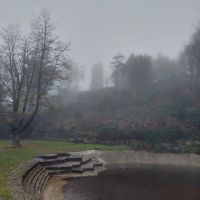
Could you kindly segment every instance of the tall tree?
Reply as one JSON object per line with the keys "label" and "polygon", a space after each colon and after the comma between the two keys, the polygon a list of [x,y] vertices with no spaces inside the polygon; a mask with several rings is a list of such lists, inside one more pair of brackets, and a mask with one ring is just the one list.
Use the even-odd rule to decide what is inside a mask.
{"label": "tall tree", "polygon": [[101,63],[95,63],[93,66],[92,70],[91,71],[91,82],[90,89],[93,90],[100,89],[104,87],[104,73],[103,64]]}
{"label": "tall tree", "polygon": [[125,67],[126,74],[129,87],[137,91],[143,91],[147,89],[148,89],[152,82],[152,66],[151,57],[147,55],[137,55],[131,54],[133,55],[130,55],[126,62]]}
{"label": "tall tree", "polygon": [[182,56],[184,55],[184,58],[187,69],[190,76],[193,81],[194,85],[199,86],[200,82],[200,24],[199,24],[196,29],[196,30],[193,34],[190,41],[185,47],[184,52]]}
{"label": "tall tree", "polygon": [[168,57],[161,55],[157,55],[159,56],[153,59],[152,60],[152,66],[154,82],[155,86],[160,90],[171,90],[174,86],[175,82],[180,78],[182,72],[181,69],[178,64],[177,61],[170,59]]}
{"label": "tall tree", "polygon": [[17,26],[13,25],[10,25],[6,28],[2,30],[2,42],[0,48],[0,61],[2,68],[2,77],[1,82],[8,95],[6,96],[8,108],[6,112],[8,123],[11,129],[13,146],[21,146],[20,141],[20,134],[30,126],[43,103],[48,95],[49,91],[53,89],[53,86],[61,80],[69,81],[70,77],[70,67],[66,58],[66,52],[70,44],[66,43],[62,43],[54,33],[55,29],[51,21],[49,12],[45,10],[31,22],[31,33],[27,36],[22,36],[19,31]]}
{"label": "tall tree", "polygon": [[119,89],[120,88],[124,88],[124,84],[127,84],[124,82],[126,82],[124,78],[125,78],[124,76],[125,56],[121,53],[119,52],[118,54],[114,56],[112,62],[111,61],[112,73],[112,79],[115,86],[115,87]]}

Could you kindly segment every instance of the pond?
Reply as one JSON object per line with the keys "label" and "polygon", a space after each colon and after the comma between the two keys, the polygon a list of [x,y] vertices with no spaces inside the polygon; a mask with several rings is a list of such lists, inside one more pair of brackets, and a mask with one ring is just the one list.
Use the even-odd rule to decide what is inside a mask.
{"label": "pond", "polygon": [[133,165],[111,165],[108,170],[100,173],[97,177],[93,177],[75,178],[68,182],[64,189],[65,200],[200,200],[200,169],[197,167],[190,167],[176,166],[135,164]]}

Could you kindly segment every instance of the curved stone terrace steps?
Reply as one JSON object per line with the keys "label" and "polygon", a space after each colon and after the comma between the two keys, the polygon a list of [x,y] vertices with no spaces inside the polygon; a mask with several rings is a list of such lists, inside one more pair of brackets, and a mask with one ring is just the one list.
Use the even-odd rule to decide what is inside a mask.
{"label": "curved stone terrace steps", "polygon": [[104,170],[104,165],[98,158],[95,154],[89,153],[90,154],[76,153],[60,153],[56,154],[40,155],[35,158],[33,163],[28,169],[25,173],[22,178],[22,184],[24,192],[28,194],[31,198],[28,199],[42,200],[44,191],[48,183],[51,178],[57,176],[65,179],[69,177],[75,177],[93,175],[97,175],[99,171]]}

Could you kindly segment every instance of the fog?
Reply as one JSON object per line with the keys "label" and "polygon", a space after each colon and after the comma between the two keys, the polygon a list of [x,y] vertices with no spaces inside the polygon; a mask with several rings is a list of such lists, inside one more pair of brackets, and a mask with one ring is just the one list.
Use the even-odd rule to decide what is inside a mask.
{"label": "fog", "polygon": [[70,53],[70,57],[80,65],[84,65],[85,75],[85,81],[81,85],[81,89],[85,89],[89,88],[90,80],[90,72],[92,65],[96,62],[103,62],[105,72],[108,76],[110,72],[110,63],[112,58],[116,53],[121,52],[127,56],[131,53],[145,53],[155,57],[159,53],[163,54],[172,58],[176,58],[183,46],[188,40],[196,25],[200,18],[200,1],[198,0],[144,0],[57,0],[0,0],[0,26],[3,27],[12,22],[19,23],[24,31],[29,30],[29,23],[34,15],[37,15],[41,9],[46,8],[50,10],[55,23],[57,24],[57,31],[61,38],[71,42]]}
{"label": "fog", "polygon": [[145,150],[159,152],[191,153],[200,151],[200,145],[196,149],[196,144],[200,144],[200,12],[200,0],[194,0],[122,0],[53,0],[5,0],[0,0],[0,139],[6,139],[10,137],[14,146],[21,146],[20,138],[45,139],[59,139],[76,143],[96,143],[113,145],[124,144],[135,150]]}

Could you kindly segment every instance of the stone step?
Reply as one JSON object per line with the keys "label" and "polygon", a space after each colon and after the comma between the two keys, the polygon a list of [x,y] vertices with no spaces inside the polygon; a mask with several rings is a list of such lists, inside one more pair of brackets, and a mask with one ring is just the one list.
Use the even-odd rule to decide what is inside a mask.
{"label": "stone step", "polygon": [[57,156],[60,157],[66,157],[71,155],[68,153],[57,153]]}
{"label": "stone step", "polygon": [[73,170],[70,172],[77,173],[83,173],[83,169],[80,167],[76,167],[71,169]]}
{"label": "stone step", "polygon": [[92,159],[84,164],[81,165],[81,167],[85,170],[94,170],[95,168],[95,167],[99,166],[99,167],[103,166],[103,164],[94,158],[95,159]]}
{"label": "stone step", "polygon": [[73,161],[82,162],[82,160],[83,158],[79,156],[70,156],[66,158],[65,161]]}
{"label": "stone step", "polygon": [[75,162],[80,162],[82,161],[82,157],[78,156],[67,156],[69,157],[55,158],[57,159],[42,160],[39,161],[39,164],[43,166],[51,165],[61,163],[70,162],[74,161]]}
{"label": "stone step", "polygon": [[85,164],[93,160],[93,157],[89,156],[84,156],[82,159],[82,160],[81,164]]}
{"label": "stone step", "polygon": [[40,175],[40,177],[37,181],[35,185],[35,189],[34,192],[38,194],[40,196],[42,192],[42,187],[40,186],[43,186],[45,182],[45,181],[48,177],[48,173],[45,171],[41,177]]}
{"label": "stone step", "polygon": [[67,162],[58,164],[54,164],[46,167],[47,170],[55,170],[64,169],[62,170],[67,169],[72,169],[74,167],[79,167],[81,164],[81,162],[69,161]]}
{"label": "stone step", "polygon": [[42,185],[46,177],[47,175],[48,177],[48,172],[46,170],[43,172],[44,173],[39,176],[35,186],[35,189],[38,190],[39,186]]}
{"label": "stone step", "polygon": [[80,167],[74,167],[71,169],[64,169],[60,168],[55,170],[48,170],[48,173],[50,176],[63,174],[72,173],[83,173],[83,169]]}
{"label": "stone step", "polygon": [[39,162],[38,161],[34,161],[34,162],[27,164],[27,166],[28,170],[24,173],[22,177],[22,181],[24,181],[25,178],[30,174],[32,174],[30,172],[39,166]]}
{"label": "stone step", "polygon": [[45,173],[45,168],[44,168],[38,173],[37,173],[32,181],[30,188],[30,192],[36,192],[37,190],[37,185],[40,179],[44,177],[44,175],[46,172]]}
{"label": "stone step", "polygon": [[43,199],[43,195],[42,195],[45,189],[50,178],[48,175],[46,176],[45,176],[42,183],[40,183],[40,185],[38,187],[37,192],[36,190],[35,195],[36,199],[34,200],[39,200]]}
{"label": "stone step", "polygon": [[94,163],[95,167],[103,167],[103,163],[99,162],[95,162],[97,163]]}
{"label": "stone step", "polygon": [[66,160],[65,161],[66,157],[62,157],[64,158],[60,158],[45,160],[41,160],[39,163],[41,164],[39,165],[46,166],[59,163],[64,163]]}
{"label": "stone step", "polygon": [[41,169],[39,170],[35,173],[34,174],[31,178],[28,185],[26,186],[28,187],[26,191],[28,191],[30,193],[35,191],[35,185],[39,176],[40,173],[44,172],[44,169]]}
{"label": "stone step", "polygon": [[94,171],[96,166],[97,168],[99,165],[99,167],[103,166],[103,164],[95,161],[96,160],[92,160],[92,161],[81,166],[81,168],[85,171]]}
{"label": "stone step", "polygon": [[31,178],[31,176],[34,171],[35,170],[39,167],[37,166],[38,165],[34,166],[28,169],[24,175],[22,177],[22,182],[23,184],[27,182],[29,178],[30,176]]}
{"label": "stone step", "polygon": [[71,155],[68,153],[56,153],[58,154],[52,154],[42,155],[36,156],[36,158],[45,159],[43,160],[54,159],[63,157],[67,157]]}
{"label": "stone step", "polygon": [[50,154],[46,155],[42,155],[36,156],[36,158],[45,159],[54,159],[58,158],[57,154]]}
{"label": "stone step", "polygon": [[71,166],[60,166],[62,167],[58,166],[52,167],[50,166],[46,168],[48,171],[53,171],[60,170],[64,170],[71,171],[73,167]]}
{"label": "stone step", "polygon": [[84,170],[82,171],[94,171],[95,167],[94,164],[90,163],[88,164],[87,164],[83,166],[80,167]]}
{"label": "stone step", "polygon": [[63,169],[65,170],[61,169],[57,169],[59,170],[48,170],[48,175],[50,176],[62,174],[68,173],[72,172],[72,169],[68,170],[70,169]]}
{"label": "stone step", "polygon": [[47,184],[50,178],[51,177],[47,174],[49,173],[47,173],[42,183],[41,185],[40,183],[40,186],[38,190],[41,195],[42,193],[46,187]]}
{"label": "stone step", "polygon": [[38,173],[42,170],[43,170],[43,168],[38,166],[39,167],[37,167],[31,171],[29,173],[26,177],[24,181],[23,180],[24,187],[27,192],[29,192],[29,190],[31,186],[32,182],[37,174]]}

